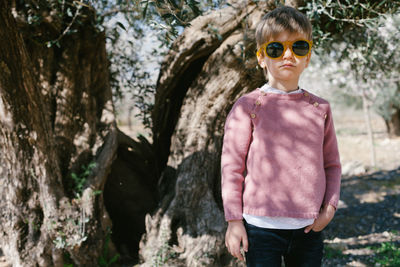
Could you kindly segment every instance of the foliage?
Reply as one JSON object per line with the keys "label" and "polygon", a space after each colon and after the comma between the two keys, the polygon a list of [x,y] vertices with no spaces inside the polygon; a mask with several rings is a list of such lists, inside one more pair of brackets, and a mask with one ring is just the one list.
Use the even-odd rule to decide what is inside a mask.
{"label": "foliage", "polygon": [[[144,24],[151,25],[154,30],[160,33],[159,37],[162,43],[169,46],[179,33],[180,32],[180,28],[189,26],[192,19],[202,14],[202,8],[204,8],[204,4],[194,0],[142,0],[124,1],[120,0],[116,1],[103,0],[101,1],[92,1],[91,4],[95,10],[98,10],[99,22],[103,23],[116,14],[122,14],[124,19],[130,27],[134,28],[142,33],[143,28],[140,27]],[[208,0],[206,5],[216,2],[214,1]]]}
{"label": "foliage", "polygon": [[63,267],[74,267],[73,262],[72,258],[71,260],[71,256],[68,252],[64,252],[63,254],[64,262]]}
{"label": "foliage", "polygon": [[35,1],[31,0],[24,1],[20,0],[16,0],[16,9],[19,20],[25,22],[30,29],[27,33],[30,33],[30,36],[24,36],[39,44],[49,47],[56,46],[60,49],[62,40],[64,37],[78,32],[80,27],[86,23],[89,14],[93,11],[88,4],[79,1],[57,0],[48,1],[42,0]]}
{"label": "foliage", "polygon": [[313,29],[314,43],[323,47],[324,50],[328,52],[332,51],[331,44],[338,41],[347,41],[351,40],[358,44],[359,42],[359,35],[354,33],[364,32],[368,28],[375,28],[378,20],[383,16],[395,13],[400,7],[400,2],[396,1],[388,1],[384,0],[378,1],[359,0],[355,1],[347,0],[336,1],[330,0],[325,1],[319,0],[306,1],[305,6],[300,8],[310,19],[313,25]]}
{"label": "foliage", "polygon": [[92,172],[92,171],[96,166],[96,162],[92,162],[87,165],[88,166],[82,165],[82,168],[81,166],[82,171],[79,175],[75,173],[72,173],[71,176],[72,180],[73,178],[74,186],[74,192],[78,198],[82,195],[83,190],[88,178]]}
{"label": "foliage", "polygon": [[117,254],[110,259],[109,258],[109,244],[111,236],[111,231],[108,227],[107,231],[106,238],[103,250],[103,252],[98,261],[98,266],[101,267],[106,267],[110,266],[118,260],[120,256],[121,255]]}
{"label": "foliage", "polygon": [[177,256],[176,252],[173,251],[173,249],[169,244],[169,230],[165,229],[164,225],[162,225],[160,231],[161,232],[160,239],[160,243],[162,244],[155,255],[153,256],[152,265],[156,267],[157,267],[165,265],[168,261],[169,260],[173,258],[176,258]]}
{"label": "foliage", "polygon": [[[319,60],[316,64],[316,68],[323,72],[323,76],[328,77],[337,90],[337,95],[343,95],[349,99],[356,97],[359,98],[365,97],[373,107],[377,113],[381,115],[385,120],[390,120],[391,116],[396,110],[400,108],[400,96],[399,98],[400,84],[399,76],[400,72],[400,52],[395,45],[400,41],[400,13],[390,15],[383,15],[376,19],[375,26],[367,27],[348,33],[344,33],[342,42],[331,42],[330,54],[323,56],[320,55]],[[359,39],[357,41],[353,40],[355,38]]]}
{"label": "foliage", "polygon": [[379,263],[381,267],[382,266],[400,266],[400,245],[393,242],[383,242],[380,247],[376,249],[377,254],[375,258],[375,263]]}
{"label": "foliage", "polygon": [[324,249],[324,257],[328,259],[337,258],[342,258],[347,256],[348,255],[344,255],[340,249],[336,249],[328,246],[325,246]]}
{"label": "foliage", "polygon": [[80,245],[82,243],[87,240],[86,225],[89,221],[82,207],[83,203],[82,199],[78,199],[71,202],[66,201],[61,204],[61,208],[63,212],[61,217],[54,221],[48,227],[53,230],[56,234],[55,238],[53,242],[56,248],[61,249],[73,248]]}
{"label": "foliage", "polygon": [[[84,211],[84,207],[88,199],[82,197],[83,191],[89,177],[96,166],[96,162],[91,162],[87,165],[81,165],[82,172],[78,174],[72,172],[71,177],[74,183],[74,187],[73,190],[76,197],[70,201],[66,199],[62,201],[60,206],[63,215],[52,223],[48,228],[54,229],[57,234],[53,242],[56,248],[62,249],[73,248],[78,245],[87,240],[86,225],[89,221],[89,219]],[[91,198],[98,194],[100,191],[95,191],[87,197]]]}

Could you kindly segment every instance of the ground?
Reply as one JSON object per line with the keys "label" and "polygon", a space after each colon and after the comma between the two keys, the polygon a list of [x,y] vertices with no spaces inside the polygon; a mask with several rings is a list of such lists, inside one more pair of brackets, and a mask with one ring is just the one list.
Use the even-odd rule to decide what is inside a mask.
{"label": "ground", "polygon": [[[397,254],[397,264],[400,264],[400,167],[399,169],[390,171],[379,171],[369,175],[343,177],[341,189],[341,200],[338,209],[332,222],[324,229],[325,245],[326,249],[325,254],[324,266],[399,266],[393,262],[392,265],[376,265],[380,261],[389,263],[390,259],[384,260],[386,254],[394,261]],[[383,247],[382,245],[391,248],[386,252],[376,250]]]}
{"label": "ground", "polygon": [[384,122],[379,116],[372,114],[372,121],[374,133],[374,140],[376,155],[376,167],[371,166],[371,149],[366,129],[362,111],[351,109],[334,109],[334,118],[342,164],[347,174],[343,176],[341,187],[341,200],[337,211],[333,220],[324,231],[326,249],[325,253],[324,266],[400,266],[400,164],[400,138],[388,139]]}

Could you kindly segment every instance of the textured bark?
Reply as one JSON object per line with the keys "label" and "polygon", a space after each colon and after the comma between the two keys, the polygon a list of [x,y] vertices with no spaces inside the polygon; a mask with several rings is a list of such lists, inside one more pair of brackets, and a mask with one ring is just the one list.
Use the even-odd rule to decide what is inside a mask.
{"label": "textured bark", "polygon": [[[160,170],[164,170],[161,175],[161,206],[155,214],[146,216],[146,234],[142,237],[140,254],[144,266],[154,266],[154,264],[165,264],[169,266],[220,266],[239,265],[229,255],[225,248],[224,239],[226,224],[224,220],[220,192],[220,154],[222,145],[223,127],[226,116],[236,99],[241,95],[254,89],[265,82],[262,71],[256,68],[254,33],[256,23],[270,6],[251,3],[247,5],[240,3],[196,19],[191,24],[177,40],[165,60],[158,81],[155,107],[153,115],[154,129],[154,150],[162,156],[158,161]],[[220,39],[208,29],[208,24],[219,30]],[[163,169],[167,156],[168,160],[167,166]]]}
{"label": "textured bark", "polygon": [[387,130],[389,137],[396,137],[400,136],[400,109],[396,109],[394,113],[392,114],[391,119],[392,120],[386,120],[385,118],[385,122]]}
{"label": "textured bark", "polygon": [[[2,45],[0,52],[0,183],[0,196],[2,206],[0,220],[0,239],[2,250],[13,266],[63,266],[65,253],[68,253],[73,263],[79,266],[96,266],[99,256],[102,252],[106,235],[111,223],[103,204],[103,196],[95,191],[102,191],[117,150],[117,133],[109,84],[104,33],[98,33],[91,22],[93,14],[88,12],[76,34],[69,35],[62,39],[60,47],[49,48],[33,37],[37,33],[45,39],[54,39],[54,31],[62,32],[59,19],[56,15],[46,17],[40,26],[27,25],[16,7],[11,15],[10,1],[0,1],[0,41]],[[81,174],[83,166],[95,161],[96,165],[87,179],[81,197],[77,198],[72,190],[71,173]],[[55,247],[55,241],[59,244],[60,248]]]}

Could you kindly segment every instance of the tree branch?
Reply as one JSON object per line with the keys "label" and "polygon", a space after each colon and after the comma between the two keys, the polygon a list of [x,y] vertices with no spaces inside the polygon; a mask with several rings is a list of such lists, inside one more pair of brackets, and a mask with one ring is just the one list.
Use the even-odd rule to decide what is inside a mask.
{"label": "tree branch", "polygon": [[105,17],[113,15],[117,13],[133,13],[138,12],[137,8],[128,8],[122,9],[116,8],[111,10],[110,10],[100,15],[100,16],[104,18]]}

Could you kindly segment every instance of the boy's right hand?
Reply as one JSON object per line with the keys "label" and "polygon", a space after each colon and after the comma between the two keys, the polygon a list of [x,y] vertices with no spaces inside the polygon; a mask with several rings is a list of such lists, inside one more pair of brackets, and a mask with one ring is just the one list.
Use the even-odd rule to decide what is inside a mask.
{"label": "boy's right hand", "polygon": [[240,246],[242,242],[244,252],[245,251],[246,253],[248,249],[248,240],[246,231],[242,220],[236,220],[234,221],[230,221],[228,222],[228,226],[225,238],[225,243],[228,250],[231,255],[243,261],[244,259],[242,254],[240,250]]}

